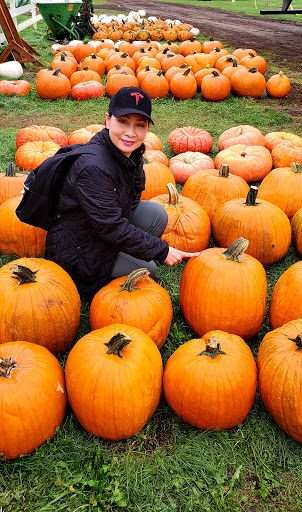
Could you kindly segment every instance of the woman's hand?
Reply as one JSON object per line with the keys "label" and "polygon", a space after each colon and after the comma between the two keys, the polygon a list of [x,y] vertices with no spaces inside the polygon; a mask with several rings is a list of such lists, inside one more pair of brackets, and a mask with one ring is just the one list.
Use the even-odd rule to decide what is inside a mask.
{"label": "woman's hand", "polygon": [[186,260],[192,257],[196,257],[200,254],[199,252],[191,253],[181,251],[172,247],[169,247],[169,251],[167,257],[164,261],[167,265],[171,266],[175,265],[179,263],[183,260]]}

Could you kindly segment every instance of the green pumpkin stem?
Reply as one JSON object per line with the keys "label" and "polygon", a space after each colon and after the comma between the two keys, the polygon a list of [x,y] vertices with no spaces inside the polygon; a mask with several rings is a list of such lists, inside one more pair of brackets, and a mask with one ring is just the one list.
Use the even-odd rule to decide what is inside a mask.
{"label": "green pumpkin stem", "polygon": [[258,192],[258,188],[256,186],[252,185],[249,190],[246,200],[245,205],[250,206],[254,206],[257,204],[256,201],[257,196]]}
{"label": "green pumpkin stem", "polygon": [[36,275],[38,271],[39,270],[33,271],[26,267],[21,265],[15,264],[14,263],[9,266],[9,270],[13,273],[13,278],[19,280],[19,285],[21,285],[25,283],[32,283],[36,281]]}
{"label": "green pumpkin stem", "polygon": [[56,76],[61,72],[61,68],[57,68],[52,74],[52,75]]}
{"label": "green pumpkin stem", "polygon": [[13,370],[16,364],[16,360],[12,358],[2,359],[0,356],[0,377],[4,377],[9,378],[12,370]]}
{"label": "green pumpkin stem", "polygon": [[257,68],[251,68],[247,71],[251,73],[255,73],[259,71],[258,70]]}
{"label": "green pumpkin stem", "polygon": [[291,170],[295,173],[302,173],[302,164],[297,162],[293,162],[292,164],[291,162]]}
{"label": "green pumpkin stem", "polygon": [[119,332],[111,338],[111,340],[105,344],[108,348],[107,354],[112,354],[117,355],[121,358],[123,358],[122,351],[132,340],[125,334],[121,332]]}
{"label": "green pumpkin stem", "polygon": [[197,355],[200,356],[205,355],[210,357],[214,360],[218,355],[222,354],[226,354],[225,352],[221,350],[220,343],[218,339],[214,336],[211,336],[208,340],[207,342],[206,349]]}
{"label": "green pumpkin stem", "polygon": [[247,248],[249,244],[248,240],[242,237],[239,237],[238,239],[234,241],[228,249],[221,254],[226,258],[226,259],[231,260],[238,262],[240,262],[240,257],[244,252]]}
{"label": "green pumpkin stem", "polygon": [[220,76],[220,73],[215,70],[214,70],[211,72],[214,77],[216,77]]}
{"label": "green pumpkin stem", "polygon": [[5,176],[8,177],[15,177],[16,175],[16,167],[14,162],[11,162],[7,164]]}
{"label": "green pumpkin stem", "polygon": [[135,270],[128,275],[119,292],[124,291],[125,291],[131,292],[139,288],[136,285],[137,282],[142,279],[149,276],[150,272],[145,268],[140,268]]}
{"label": "green pumpkin stem", "polygon": [[220,167],[218,174],[219,177],[229,177],[229,166],[226,164],[222,164]]}

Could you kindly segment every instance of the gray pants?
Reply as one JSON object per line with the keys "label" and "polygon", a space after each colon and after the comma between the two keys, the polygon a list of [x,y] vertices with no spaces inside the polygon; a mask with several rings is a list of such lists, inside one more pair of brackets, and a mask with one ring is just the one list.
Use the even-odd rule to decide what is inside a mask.
{"label": "gray pants", "polygon": [[[151,234],[157,237],[161,236],[165,229],[168,221],[167,213],[162,205],[153,202],[142,200],[132,215],[129,220],[136,227],[138,227]],[[150,277],[154,279],[157,268],[154,261],[147,262],[124,253],[120,252],[113,268],[112,275],[113,279],[130,274],[133,270],[140,268],[147,268],[150,273]]]}

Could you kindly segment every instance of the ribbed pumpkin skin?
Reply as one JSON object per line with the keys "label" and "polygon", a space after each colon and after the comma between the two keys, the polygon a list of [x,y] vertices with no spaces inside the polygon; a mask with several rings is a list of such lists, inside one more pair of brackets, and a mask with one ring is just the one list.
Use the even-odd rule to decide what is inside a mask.
{"label": "ribbed pumpkin skin", "polygon": [[[41,258],[20,258],[3,266],[0,270],[0,344],[21,339],[45,346],[52,352],[59,353],[68,349],[71,345],[78,329],[80,318],[80,298],[76,287],[68,273],[55,263]],[[18,279],[14,278],[14,274],[9,268],[12,264],[26,267],[33,271],[37,271],[35,282],[26,282],[20,285]]]}
{"label": "ribbed pumpkin skin", "polygon": [[274,204],[283,210],[291,221],[296,212],[302,207],[302,172],[296,172],[290,167],[282,167],[274,169],[267,175],[259,186],[257,198],[266,200]]}
{"label": "ribbed pumpkin skin", "polygon": [[163,194],[150,199],[152,201],[161,204],[165,209],[168,215],[168,223],[161,238],[166,241],[170,246],[185,252],[198,252],[207,248],[209,243],[211,231],[211,225],[207,214],[203,208],[195,201],[178,194],[178,200],[177,204],[172,204],[169,200],[169,194]]}
{"label": "ribbed pumpkin skin", "polygon": [[105,126],[106,125],[100,124],[93,124],[77,130],[75,130],[70,134],[69,139],[69,144],[86,143],[97,133],[102,130]]}
{"label": "ribbed pumpkin skin", "polygon": [[[66,384],[69,401],[76,416],[85,430],[106,439],[117,440],[128,438],[143,428],[146,422],[152,415],[156,409],[160,399],[162,387],[162,360],[158,349],[150,337],[137,328],[116,323],[91,332],[79,340],[72,349],[67,360],[65,372]],[[115,335],[120,332],[124,333],[133,340],[122,350],[122,358],[115,354],[107,354],[108,348],[105,344]]]}
{"label": "ribbed pumpkin skin", "polygon": [[271,152],[275,145],[283,143],[288,141],[293,142],[302,142],[302,137],[298,136],[298,135],[287,132],[270,132],[265,135],[265,145]]}
{"label": "ribbed pumpkin skin", "polygon": [[3,173],[0,173],[0,205],[6,200],[19,195],[23,189],[23,184],[26,178],[27,178],[27,174],[16,173],[15,176],[7,176]]}
{"label": "ribbed pumpkin skin", "polygon": [[40,256],[45,250],[45,241],[47,232],[41,229],[22,222],[17,218],[15,211],[23,196],[17,196],[6,200],[0,206],[0,251],[4,254],[15,254],[21,257],[27,256],[32,257]]}
{"label": "ribbed pumpkin skin", "polygon": [[210,169],[214,168],[214,162],[209,156],[204,154],[205,153],[188,151],[187,152],[179,154],[173,157],[169,161],[169,167],[171,171],[175,178],[176,182],[181,184],[185,183],[190,176],[197,171],[203,169]]}
{"label": "ribbed pumpkin skin", "polygon": [[291,166],[292,163],[298,163],[302,164],[302,141],[300,142],[289,142],[278,144],[273,148],[271,153],[273,161],[273,167],[276,168]]}
{"label": "ribbed pumpkin skin", "polygon": [[213,139],[210,133],[202,129],[190,126],[185,127],[176,129],[171,132],[168,137],[168,142],[173,152],[177,154],[182,153],[189,151],[195,151],[207,154],[210,152],[213,146]]}
{"label": "ribbed pumpkin skin", "polygon": [[229,165],[229,172],[240,176],[248,182],[259,181],[263,179],[272,169],[272,158],[268,149],[262,146],[249,146],[242,144],[238,144],[229,147],[221,151],[215,156],[214,161],[215,167],[219,169],[223,163]]}
{"label": "ribbed pumpkin skin", "polygon": [[216,248],[209,248],[187,262],[182,275],[180,285],[180,306],[186,320],[190,327],[200,336],[213,329],[219,329],[240,336],[245,340],[249,339],[258,334],[261,328],[264,316],[267,296],[267,283],[264,268],[256,259],[246,254],[242,254],[239,262],[225,259],[222,253],[226,249]]}
{"label": "ribbed pumpkin skin", "polygon": [[265,200],[256,199],[256,204],[252,206],[247,205],[244,198],[229,200],[217,210],[212,220],[212,233],[215,243],[218,247],[229,247],[240,235],[248,239],[250,243],[245,253],[252,256],[262,263],[264,266],[273,264],[280,260],[287,252],[291,242],[291,228],[290,223],[286,215],[281,209]]}
{"label": "ribbed pumpkin skin", "polygon": [[292,219],[291,223],[292,233],[293,243],[298,253],[302,256],[302,208],[296,212],[296,213]]}
{"label": "ribbed pumpkin skin", "polygon": [[43,161],[52,156],[60,149],[59,145],[53,142],[49,141],[34,141],[30,142],[27,142],[18,148],[15,155],[15,160],[18,167],[23,171],[30,171],[34,169],[43,162]]}
{"label": "ribbed pumpkin skin", "polygon": [[174,177],[168,166],[165,165],[159,162],[150,161],[145,163],[144,163],[143,167],[145,172],[146,179],[145,186],[145,190],[142,191],[141,196],[141,200],[148,200],[158,195],[166,193],[166,187],[168,183],[172,183],[176,185]]}
{"label": "ribbed pumpkin skin", "polygon": [[[255,397],[257,381],[256,365],[251,350],[241,337],[217,330],[209,332],[201,339],[193,339],[183,344],[172,354],[165,367],[163,382],[165,396],[170,406],[178,416],[188,423],[200,429],[206,430],[211,429],[226,429],[234,427],[244,420],[251,408]],[[221,349],[226,354],[219,354],[213,359],[207,355],[198,355],[206,350],[207,341],[214,335],[220,343]]]}
{"label": "ribbed pumpkin skin", "polygon": [[239,144],[252,145],[258,145],[265,146],[265,141],[264,136],[259,129],[249,125],[238,125],[240,126],[233,127],[229,129],[224,131],[220,136],[218,140],[218,148],[220,151],[230,146]]}
{"label": "ribbed pumpkin skin", "polygon": [[130,291],[120,289],[126,280],[127,275],[113,280],[107,285],[100,289],[93,298],[90,309],[90,321],[92,330],[99,329],[103,327],[115,323],[126,324],[140,329],[149,336],[159,348],[163,345],[168,335],[171,323],[173,311],[171,299],[167,291],[161,286],[149,277],[145,277],[136,282],[135,289]]}
{"label": "ribbed pumpkin skin", "polygon": [[25,341],[15,341],[0,345],[0,358],[4,359],[13,358],[16,362],[16,368],[11,371],[10,377],[0,377],[0,393],[1,397],[0,408],[0,450],[7,459],[14,459],[23,454],[31,453],[49,438],[53,437],[56,429],[61,423],[65,414],[66,402],[65,384],[63,371],[57,359],[44,347]]}
{"label": "ribbed pumpkin skin", "polygon": [[297,337],[302,331],[302,319],[287,322],[281,327],[266,334],[259,348],[257,360],[259,383],[259,388],[263,402],[268,412],[274,419],[280,428],[285,431],[288,435],[300,443],[302,443],[301,389],[302,385],[301,361],[302,355],[301,346],[295,341]]}
{"label": "ribbed pumpkin skin", "polygon": [[219,176],[219,171],[216,169],[209,169],[207,170],[197,171],[191,176],[187,180],[182,191],[182,195],[190,198],[200,204],[208,214],[210,220],[211,222],[218,208],[223,205],[226,201],[236,198],[245,197],[249,191],[249,187],[245,180],[239,176],[230,173],[227,177]]}
{"label": "ribbed pumpkin skin", "polygon": [[62,147],[68,145],[68,138],[65,132],[59,128],[51,126],[43,125],[32,125],[23,128],[19,130],[16,136],[16,143],[17,149],[26,142],[39,141],[50,141],[54,142]]}
{"label": "ribbed pumpkin skin", "polygon": [[269,310],[269,320],[271,328],[275,329],[280,327],[287,322],[301,318],[302,318],[302,260],[290,266],[282,275],[281,275],[276,284],[272,293]]}

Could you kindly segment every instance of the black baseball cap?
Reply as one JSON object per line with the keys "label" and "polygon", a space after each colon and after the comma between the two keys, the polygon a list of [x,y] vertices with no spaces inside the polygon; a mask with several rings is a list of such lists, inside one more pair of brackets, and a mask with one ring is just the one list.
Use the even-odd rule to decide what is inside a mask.
{"label": "black baseball cap", "polygon": [[152,124],[154,124],[151,118],[152,104],[150,96],[146,92],[141,89],[137,87],[122,87],[111,98],[109,106],[108,113],[113,115],[118,118],[130,114],[140,114],[147,118]]}

